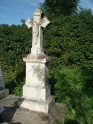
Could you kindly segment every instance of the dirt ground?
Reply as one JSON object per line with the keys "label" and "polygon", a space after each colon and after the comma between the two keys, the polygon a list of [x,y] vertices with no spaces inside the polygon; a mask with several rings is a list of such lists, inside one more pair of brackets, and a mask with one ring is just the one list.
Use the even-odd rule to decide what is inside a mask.
{"label": "dirt ground", "polygon": [[56,102],[54,106],[49,114],[39,113],[40,112],[35,112],[25,109],[18,107],[17,102],[17,101],[21,98],[16,96],[10,95],[0,100],[0,106],[1,106],[5,109],[3,110],[5,111],[1,112],[0,117],[0,122],[9,122],[11,124],[59,124],[62,120],[63,122],[64,108],[65,108],[64,105],[57,103]]}

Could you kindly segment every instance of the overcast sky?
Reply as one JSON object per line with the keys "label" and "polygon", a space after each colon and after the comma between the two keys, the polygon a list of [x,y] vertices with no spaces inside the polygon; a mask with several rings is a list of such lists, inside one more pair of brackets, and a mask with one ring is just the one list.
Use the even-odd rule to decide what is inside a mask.
{"label": "overcast sky", "polygon": [[[41,4],[39,3],[41,3],[45,0],[0,0],[0,24],[10,24],[8,25],[15,24],[21,24],[21,19],[26,19],[33,16],[32,15],[32,14],[35,9]],[[86,9],[90,8],[93,12],[93,0],[80,0],[80,4],[78,4],[84,8],[88,8]]]}

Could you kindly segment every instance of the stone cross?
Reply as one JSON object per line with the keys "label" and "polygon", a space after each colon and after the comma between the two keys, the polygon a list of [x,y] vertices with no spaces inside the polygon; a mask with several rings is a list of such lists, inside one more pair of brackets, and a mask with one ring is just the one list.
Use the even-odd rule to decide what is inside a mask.
{"label": "stone cross", "polygon": [[51,90],[50,86],[48,82],[48,71],[47,64],[49,61],[50,60],[48,56],[44,54],[43,49],[43,38],[42,27],[46,27],[50,22],[46,17],[43,18],[41,17],[42,11],[38,9],[37,8],[33,14],[33,19],[31,19],[29,18],[26,22],[27,27],[30,28],[32,27],[32,44],[31,53],[27,55],[27,56],[23,58],[23,60],[26,64],[26,79],[25,83],[23,87],[23,96],[24,100],[20,106],[27,109],[40,112],[48,113],[53,106],[55,102],[55,100],[53,96],[51,96]]}
{"label": "stone cross", "polygon": [[40,9],[36,9],[33,14],[33,19],[30,19],[30,18],[26,21],[25,25],[26,24],[28,28],[31,28],[32,26],[32,43],[31,54],[34,55],[39,55],[44,54],[43,51],[43,37],[42,28],[40,27],[44,27],[44,28],[51,22],[46,18],[48,17],[44,17],[42,20],[41,16],[42,12]]}

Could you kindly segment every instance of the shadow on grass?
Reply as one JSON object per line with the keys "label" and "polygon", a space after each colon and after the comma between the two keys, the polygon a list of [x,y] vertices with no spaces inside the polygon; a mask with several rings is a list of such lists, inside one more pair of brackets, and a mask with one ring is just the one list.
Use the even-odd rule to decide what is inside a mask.
{"label": "shadow on grass", "polygon": [[79,123],[75,120],[67,119],[69,120],[66,120],[64,124],[81,124]]}

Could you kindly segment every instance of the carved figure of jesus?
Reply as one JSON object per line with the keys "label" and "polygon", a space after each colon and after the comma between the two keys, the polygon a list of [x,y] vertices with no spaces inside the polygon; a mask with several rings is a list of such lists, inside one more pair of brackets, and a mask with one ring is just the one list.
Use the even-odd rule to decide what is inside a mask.
{"label": "carved figure of jesus", "polygon": [[34,13],[33,14],[33,19],[30,19],[30,18],[27,20],[25,24],[26,24],[28,28],[31,28],[32,26],[32,43],[31,54],[34,55],[39,54],[43,54],[43,34],[41,26],[42,27],[46,28],[45,27],[51,22],[46,18],[48,17],[44,17],[42,20],[41,17],[42,11],[40,9],[36,9]]}

